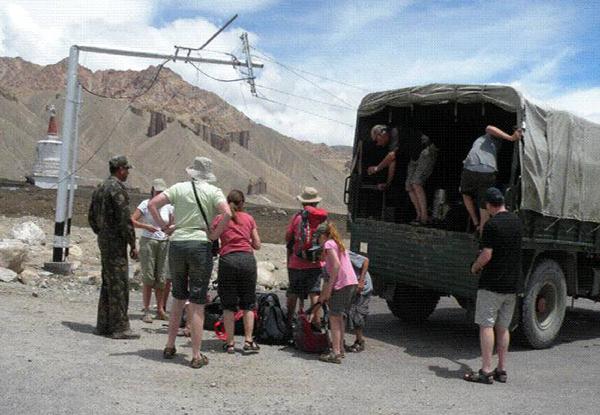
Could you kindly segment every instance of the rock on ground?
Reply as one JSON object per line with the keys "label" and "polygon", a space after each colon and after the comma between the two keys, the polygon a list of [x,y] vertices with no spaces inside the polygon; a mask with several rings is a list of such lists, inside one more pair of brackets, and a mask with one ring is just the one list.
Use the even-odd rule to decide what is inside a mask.
{"label": "rock on ground", "polygon": [[17,273],[23,272],[25,262],[27,259],[27,246],[21,241],[13,239],[7,240],[0,240],[0,267],[7,268]]}
{"label": "rock on ground", "polygon": [[37,225],[33,222],[29,221],[27,222],[19,223],[12,228],[12,235],[14,239],[17,239],[29,245],[40,245],[45,243],[46,236],[44,231]]}
{"label": "rock on ground", "polygon": [[17,279],[17,273],[10,269],[0,267],[0,281],[7,282],[11,282]]}

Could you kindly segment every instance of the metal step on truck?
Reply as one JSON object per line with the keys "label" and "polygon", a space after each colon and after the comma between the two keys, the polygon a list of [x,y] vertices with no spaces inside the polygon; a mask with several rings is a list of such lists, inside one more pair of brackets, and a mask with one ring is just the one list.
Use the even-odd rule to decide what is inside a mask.
{"label": "metal step on truck", "polygon": [[[348,207],[348,226],[351,233],[351,249],[369,256],[375,294],[385,298],[392,314],[410,323],[423,321],[433,312],[441,296],[452,296],[466,309],[474,309],[478,279],[469,273],[470,265],[477,255],[479,246],[459,191],[462,163],[475,139],[482,135],[489,124],[509,132],[514,125],[524,126],[524,138],[516,142],[504,142],[498,154],[497,187],[504,192],[508,209],[518,214],[523,224],[523,266],[518,288],[521,293],[512,326],[520,329],[528,343],[534,348],[545,348],[552,345],[563,323],[569,296],[599,301],[600,297],[600,126],[566,112],[547,109],[530,102],[511,86],[433,84],[369,94],[364,97],[358,110],[351,173],[345,184],[345,201]],[[425,190],[435,221],[431,226],[414,226],[410,223],[416,216],[404,187],[408,157],[398,153],[393,180],[386,190],[379,190],[378,184],[388,181],[386,169],[369,176],[367,169],[380,163],[388,153],[388,149],[376,146],[370,136],[370,129],[377,124],[412,127],[424,132],[439,149],[434,170],[425,184]]]}

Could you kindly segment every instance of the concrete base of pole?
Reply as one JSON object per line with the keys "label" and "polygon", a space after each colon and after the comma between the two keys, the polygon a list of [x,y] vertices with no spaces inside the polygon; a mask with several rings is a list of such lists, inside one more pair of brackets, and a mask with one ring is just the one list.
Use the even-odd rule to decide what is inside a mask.
{"label": "concrete base of pole", "polygon": [[45,262],[43,267],[46,271],[51,272],[54,274],[65,275],[69,275],[73,273],[72,264],[68,262]]}

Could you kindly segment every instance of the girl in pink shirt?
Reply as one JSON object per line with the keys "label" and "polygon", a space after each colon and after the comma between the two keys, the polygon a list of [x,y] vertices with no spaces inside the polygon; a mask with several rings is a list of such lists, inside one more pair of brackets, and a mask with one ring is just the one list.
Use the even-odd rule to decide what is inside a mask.
{"label": "girl in pink shirt", "polygon": [[319,239],[319,243],[324,249],[323,255],[325,262],[325,269],[328,277],[321,291],[320,301],[329,305],[329,315],[332,343],[332,351],[320,356],[320,360],[331,363],[341,363],[344,340],[344,315],[349,309],[357,287],[358,281],[345,247],[333,222],[328,221],[318,226],[316,233]]}

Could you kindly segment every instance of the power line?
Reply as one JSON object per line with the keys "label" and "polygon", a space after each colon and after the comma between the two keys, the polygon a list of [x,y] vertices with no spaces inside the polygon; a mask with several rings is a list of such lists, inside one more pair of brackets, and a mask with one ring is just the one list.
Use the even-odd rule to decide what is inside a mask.
{"label": "power line", "polygon": [[312,98],[307,97],[298,95],[283,91],[270,87],[260,84],[256,84],[256,86],[265,89],[280,93],[286,95],[314,102],[333,107],[353,111],[357,109],[346,106],[343,106],[330,103]]}
{"label": "power line", "polygon": [[223,79],[217,78],[212,76],[200,69],[197,65],[192,62],[189,62],[197,71],[198,72],[209,78],[219,82],[234,82],[245,81],[249,79],[251,78],[247,78],[227,79]]}
{"label": "power line", "polygon": [[332,118],[326,117],[320,114],[318,114],[298,108],[278,101],[269,98],[263,95],[257,95],[257,98],[261,99],[265,101],[284,106],[310,115],[330,121],[343,125],[353,128],[354,125],[337,120]]}
{"label": "power line", "polygon": [[316,74],[302,69],[296,68],[290,66],[277,61],[274,59],[269,57],[254,46],[249,46],[260,54],[259,58],[264,59],[281,66],[286,67],[286,66],[293,69],[298,72],[304,73],[308,75],[335,83],[339,84],[365,92],[371,92],[370,90],[354,85],[341,81],[329,78],[322,75]]}
{"label": "power line", "polygon": [[[117,121],[105,139],[101,143],[87,160],[79,165],[79,167],[59,181],[58,181],[57,185],[77,174],[80,171],[94,158],[111,138],[132,103],[140,97],[147,93],[156,83],[162,69],[169,60],[166,60],[160,64],[149,86],[142,92],[127,99],[130,100],[129,104],[125,107]],[[125,99],[124,97],[114,97],[101,95],[89,90],[81,84],[80,84],[83,90],[84,90],[92,95],[102,98],[109,99]]]}
{"label": "power line", "polygon": [[164,66],[169,60],[169,58],[160,64],[157,68],[157,70],[149,86],[144,90],[138,94],[133,96],[128,97],[120,96],[117,97],[104,95],[94,92],[90,90],[82,84],[81,85],[82,89],[88,93],[95,96],[102,98],[111,99],[130,99],[132,102],[145,94],[150,91],[157,81],[160,73]]}

